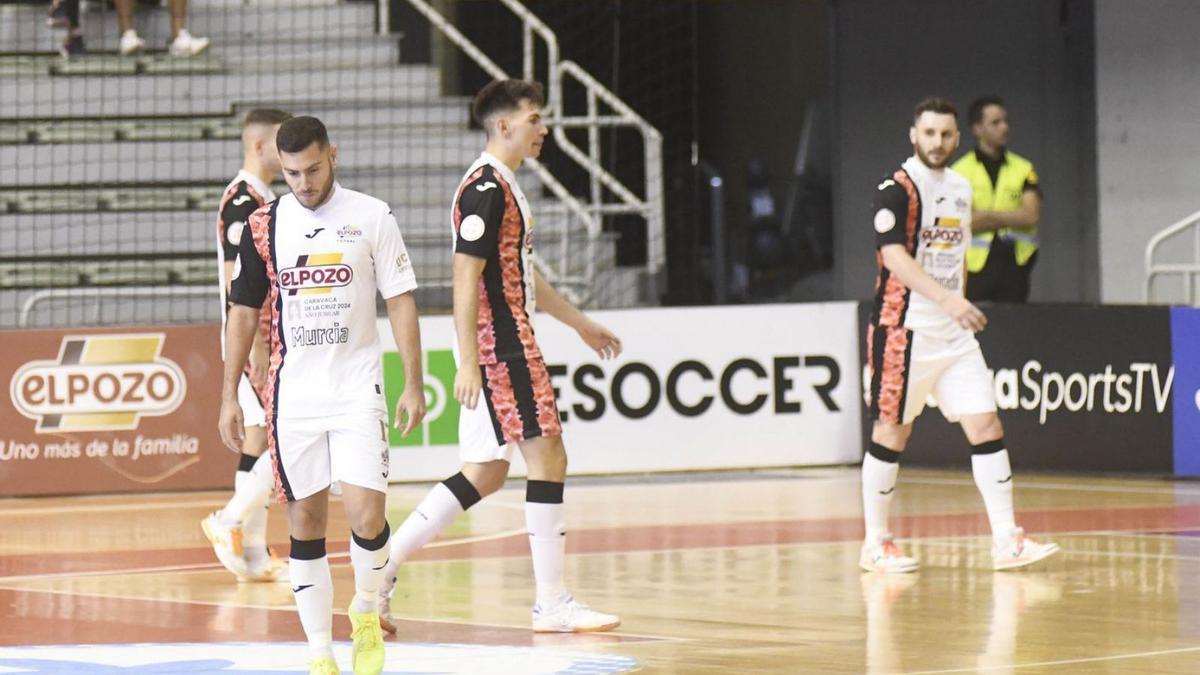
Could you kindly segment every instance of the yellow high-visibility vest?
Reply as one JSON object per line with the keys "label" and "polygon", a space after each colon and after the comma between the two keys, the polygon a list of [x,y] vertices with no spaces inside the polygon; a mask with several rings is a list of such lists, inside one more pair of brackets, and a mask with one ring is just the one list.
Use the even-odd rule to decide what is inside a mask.
{"label": "yellow high-visibility vest", "polygon": [[[1021,208],[1024,190],[1027,180],[1037,184],[1037,176],[1031,161],[1007,150],[994,187],[988,171],[972,150],[955,162],[951,168],[968,179],[973,188],[973,207],[980,210],[1011,211]],[[967,255],[968,272],[977,273],[985,266],[992,241],[998,232],[1014,242],[1016,263],[1024,266],[1038,249],[1037,226],[1025,228],[1006,228],[974,234]]]}

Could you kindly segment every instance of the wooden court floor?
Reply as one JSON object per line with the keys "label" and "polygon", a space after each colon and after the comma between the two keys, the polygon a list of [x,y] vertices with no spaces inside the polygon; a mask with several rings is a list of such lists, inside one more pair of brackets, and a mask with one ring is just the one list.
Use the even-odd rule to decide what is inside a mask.
{"label": "wooden court floor", "polygon": [[[577,479],[568,483],[568,581],[576,596],[599,609],[620,614],[624,624],[612,635],[536,636],[527,630],[533,587],[523,517],[523,482],[517,481],[471,510],[450,531],[403,567],[393,608],[402,633],[389,641],[388,673],[609,673],[1200,673],[1200,483],[1017,475],[1018,519],[1029,531],[1058,541],[1064,551],[1037,567],[1017,572],[991,572],[982,505],[968,472],[902,471],[893,510],[893,529],[924,567],[916,574],[889,577],[860,573],[856,566],[861,528],[857,469],[838,468],[636,478]],[[239,584],[216,564],[197,523],[226,498],[217,492],[108,497],[0,500],[0,673],[302,673],[306,654],[288,583]],[[350,602],[353,584],[345,546],[348,533],[339,506],[330,539],[338,608]],[[389,497],[389,519],[397,524],[424,494],[427,486],[395,486]],[[286,556],[286,529],[282,512],[273,508],[269,540]],[[345,612],[335,620],[335,640],[349,640]],[[348,666],[348,645],[338,645],[340,662]]]}

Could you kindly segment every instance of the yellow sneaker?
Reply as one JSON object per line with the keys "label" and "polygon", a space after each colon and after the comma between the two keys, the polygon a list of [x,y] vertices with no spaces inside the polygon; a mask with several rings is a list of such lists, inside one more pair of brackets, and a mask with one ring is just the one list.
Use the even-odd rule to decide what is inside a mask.
{"label": "yellow sneaker", "polygon": [[336,663],[332,658],[325,657],[311,661],[309,675],[340,675],[340,670]]}
{"label": "yellow sneaker", "polygon": [[353,647],[352,652],[353,674],[358,675],[380,675],[383,671],[385,659],[385,649],[378,612],[356,612],[351,608],[348,612],[352,627],[352,635]]}

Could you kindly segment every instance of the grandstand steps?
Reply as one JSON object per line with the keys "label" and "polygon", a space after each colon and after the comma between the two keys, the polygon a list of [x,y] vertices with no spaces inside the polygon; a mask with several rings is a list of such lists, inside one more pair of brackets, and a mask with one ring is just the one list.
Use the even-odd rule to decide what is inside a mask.
{"label": "grandstand steps", "polygon": [[[204,183],[168,184],[76,184],[67,186],[42,184],[37,186],[0,188],[0,213],[46,214],[97,211],[200,211],[209,216],[215,213],[227,180]],[[346,187],[376,196],[392,205],[406,207],[435,206],[448,213],[450,198],[462,175],[460,168],[426,167],[390,168],[380,172],[364,171],[338,171],[338,180]],[[535,210],[539,210],[541,198],[537,176],[531,172],[523,172],[521,183]],[[277,195],[288,191],[285,184],[277,183],[273,186]]]}
{"label": "grandstand steps", "polygon": [[[71,255],[153,254],[163,252],[215,253],[216,220],[214,211],[144,211],[124,213],[89,212],[68,214],[0,214],[0,257],[66,256]],[[448,206],[426,206],[393,209],[405,239],[439,240],[443,249],[448,249],[450,238],[450,215]],[[543,208],[535,210],[535,235],[538,250],[552,238],[556,242],[564,214],[561,209]]]}
{"label": "grandstand steps", "polygon": [[315,70],[287,77],[237,72],[228,74],[87,76],[57,77],[0,77],[0,118],[22,118],[179,115],[184,114],[221,114],[230,112],[234,104],[248,105],[271,101],[333,102],[361,96],[393,97],[399,93],[406,99],[436,99],[440,88],[438,75],[432,67],[420,65],[354,69],[350,78],[344,70]]}
{"label": "grandstand steps", "polygon": [[152,50],[129,56],[121,56],[115,51],[104,51],[91,47],[85,56],[65,59],[55,52],[10,54],[0,54],[0,76],[17,76],[21,77],[103,75],[110,76],[144,74],[152,75],[222,73],[278,73],[307,71],[317,68],[372,68],[399,65],[399,37],[368,36],[353,40],[321,40],[308,43],[277,41],[250,44],[237,43],[188,59],[172,58],[163,50]]}
{"label": "grandstand steps", "polygon": [[[375,4],[271,0],[237,8],[227,0],[192,3],[188,26],[192,33],[213,38],[212,49],[194,60],[166,57],[167,11],[140,9],[136,24],[151,51],[132,57],[116,56],[117,31],[113,12],[85,13],[83,20],[89,55],[68,61],[53,55],[63,35],[44,26],[45,6],[0,6],[0,326],[13,326],[21,303],[39,289],[159,286],[190,293],[216,285],[214,214],[223,189],[240,163],[240,114],[255,107],[271,107],[323,118],[339,151],[338,178],[342,185],[386,200],[394,210],[422,284],[417,297],[424,311],[450,308],[450,199],[464,172],[482,148],[482,132],[469,126],[469,98],[442,95],[441,72],[432,66],[400,64],[401,36],[378,36],[375,27]],[[615,235],[603,236],[590,249],[585,234],[559,201],[544,194],[536,175],[525,169],[520,179],[534,211],[536,250],[553,271],[579,276],[590,261],[599,272],[595,301],[606,307],[634,306],[641,297],[641,271],[615,268]],[[103,323],[212,320],[219,316],[215,293],[194,299],[173,298],[104,300]],[[39,310],[35,325],[79,323],[90,300],[69,310]],[[564,223],[575,225],[564,235]]]}
{"label": "grandstand steps", "polygon": [[[0,185],[17,187],[44,184],[104,183],[146,183],[193,181],[220,182],[232,177],[230,167],[239,167],[243,159],[239,141],[220,140],[216,141],[161,141],[114,143],[72,143],[41,145],[0,145]],[[377,168],[440,167],[466,167],[479,156],[479,138],[465,132],[441,136],[380,134],[370,129],[343,131],[332,129],[331,141],[338,146],[338,166],[348,170]]]}
{"label": "grandstand steps", "polygon": [[[353,2],[338,4],[299,0],[290,3],[257,4],[233,8],[226,3],[211,4],[199,1],[189,2],[187,28],[193,35],[208,37],[212,40],[211,50],[218,53],[226,46],[284,39],[290,40],[359,39],[376,35],[376,4],[372,2]],[[57,49],[62,39],[62,31],[46,26],[46,5],[0,5],[0,52],[37,52]],[[83,12],[81,21],[85,42],[89,49],[116,52],[119,40],[116,12],[110,11]],[[165,48],[170,37],[169,15],[165,8],[139,7],[135,19],[136,29],[149,48]]]}

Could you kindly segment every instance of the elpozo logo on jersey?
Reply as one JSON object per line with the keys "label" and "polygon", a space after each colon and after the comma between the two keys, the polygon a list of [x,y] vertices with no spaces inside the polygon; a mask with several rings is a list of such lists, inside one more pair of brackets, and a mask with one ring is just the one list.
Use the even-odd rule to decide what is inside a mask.
{"label": "elpozo logo on jersey", "polygon": [[946,249],[955,247],[962,243],[964,235],[960,219],[949,217],[937,217],[933,228],[922,230],[920,236],[923,242],[932,247]]}
{"label": "elpozo logo on jersey", "polygon": [[278,275],[278,286],[292,296],[299,294],[308,295],[326,294],[331,293],[333,288],[348,286],[354,277],[352,267],[341,263],[342,253],[327,253],[325,254],[302,255],[298,257],[296,266],[282,270]]}
{"label": "elpozo logo on jersey", "polygon": [[159,416],[171,413],[183,402],[186,392],[186,378],[177,363],[160,355],[167,336],[162,333],[63,336],[57,360],[40,360],[28,362],[16,371],[10,383],[10,396],[16,411],[38,422],[34,430],[39,433],[137,429],[141,416]]}

